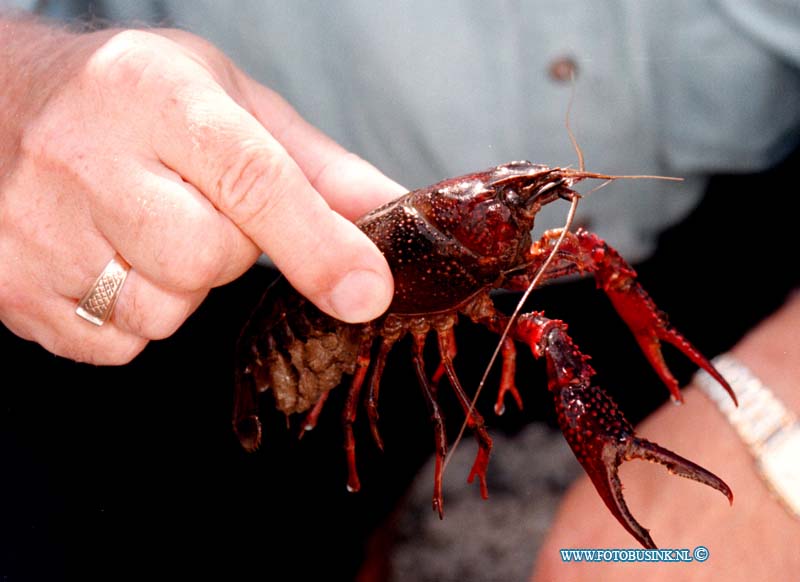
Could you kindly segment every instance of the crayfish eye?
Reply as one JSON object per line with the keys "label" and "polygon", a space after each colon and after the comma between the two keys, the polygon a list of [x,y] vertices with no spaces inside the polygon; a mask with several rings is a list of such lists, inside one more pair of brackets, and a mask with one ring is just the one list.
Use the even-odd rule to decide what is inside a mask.
{"label": "crayfish eye", "polygon": [[520,205],[520,197],[515,190],[511,189],[505,189],[502,194],[502,201],[508,206],[514,207]]}

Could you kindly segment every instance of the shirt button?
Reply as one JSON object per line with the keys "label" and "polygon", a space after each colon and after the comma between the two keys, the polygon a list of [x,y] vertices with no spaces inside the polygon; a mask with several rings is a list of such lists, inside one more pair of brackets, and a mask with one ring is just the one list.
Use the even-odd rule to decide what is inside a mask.
{"label": "shirt button", "polygon": [[573,78],[577,78],[578,69],[576,61],[572,56],[566,55],[562,55],[552,60],[548,67],[548,75],[551,80],[555,82],[562,83],[570,82]]}

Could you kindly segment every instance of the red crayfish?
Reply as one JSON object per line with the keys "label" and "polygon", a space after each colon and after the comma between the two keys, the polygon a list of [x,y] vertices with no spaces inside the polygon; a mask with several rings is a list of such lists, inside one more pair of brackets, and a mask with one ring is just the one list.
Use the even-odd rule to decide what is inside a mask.
{"label": "red crayfish", "polygon": [[[445,375],[462,405],[480,447],[468,481],[477,476],[486,498],[486,473],[492,442],[481,416],[472,406],[452,365],[456,352],[453,329],[459,313],[499,334],[510,324],[507,337],[502,342],[503,363],[496,409],[501,412],[506,395],[522,403],[514,381],[515,340],[526,344],[536,358],[546,358],[549,389],[554,397],[561,431],[613,515],[646,548],[656,547],[647,530],[636,521],[626,506],[617,472],[621,462],[637,458],[664,464],[672,473],[704,483],[732,499],[731,489],[714,474],[662,447],[639,437],[605,390],[591,384],[594,371],[567,333],[567,325],[535,311],[513,320],[496,310],[488,293],[493,289],[525,290],[539,271],[542,282],[577,273],[591,273],[635,336],[643,352],[677,401],[682,399],[677,382],[662,359],[660,341],[669,342],[716,379],[736,401],[731,388],[709,362],[671,325],[637,281],[635,272],[616,251],[597,236],[582,229],[564,234],[556,253],[548,259],[563,230],[549,230],[535,244],[530,236],[536,214],[543,206],[558,199],[572,200],[579,195],[570,187],[584,179],[614,180],[617,176],[518,162],[513,162],[418,189],[365,215],[356,223],[381,249],[392,268],[396,290],[390,308],[383,317],[365,324],[347,324],[322,313],[281,279],[268,290],[240,337],[238,346],[233,426],[245,450],[255,450],[261,442],[261,426],[258,415],[258,395],[271,387],[278,408],[286,414],[308,411],[306,427],[314,426],[329,391],[341,383],[343,374],[352,375],[343,418],[350,490],[358,490],[353,429],[359,397],[366,380],[366,409],[374,440],[382,448],[378,427],[378,393],[387,355],[395,342],[409,333],[413,341],[413,364],[435,426],[436,464],[433,506],[442,515],[442,463],[448,445],[437,399],[438,382]],[[423,359],[424,341],[431,330],[437,337],[440,361],[436,372],[429,378]]]}

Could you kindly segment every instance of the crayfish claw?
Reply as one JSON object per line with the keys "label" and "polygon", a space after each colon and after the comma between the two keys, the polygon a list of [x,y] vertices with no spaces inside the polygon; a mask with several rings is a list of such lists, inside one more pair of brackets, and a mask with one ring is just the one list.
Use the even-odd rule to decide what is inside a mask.
{"label": "crayfish claw", "polygon": [[721,492],[732,502],[733,495],[729,487],[717,476],[700,466],[654,443],[636,436],[630,423],[626,420],[613,401],[602,389],[594,386],[571,386],[565,388],[556,399],[559,410],[559,423],[567,441],[606,505],[622,526],[646,548],[656,548],[647,530],[638,523],[629,511],[622,493],[622,485],[618,476],[618,468],[621,463],[634,459],[643,459],[664,465],[670,473],[705,484]]}
{"label": "crayfish claw", "polygon": [[577,459],[581,464],[604,502],[614,516],[626,530],[646,548],[656,547],[647,530],[637,522],[626,505],[618,472],[619,465],[626,460],[651,454],[634,434],[633,428],[619,410],[615,402],[599,387],[588,385],[588,376],[583,383],[565,386],[555,394],[560,428]]}
{"label": "crayfish claw", "polygon": [[474,480],[476,476],[478,477],[481,494],[482,499],[488,499],[488,488],[486,476],[488,467],[489,457],[489,451],[480,447],[466,482],[471,484]]}
{"label": "crayfish claw", "polygon": [[[637,279],[636,271],[611,247],[598,236],[579,228],[575,233],[568,233],[559,250],[563,264],[557,265],[547,277],[553,277],[570,272],[590,272],[594,274],[598,287],[603,289],[617,312],[630,329],[646,358],[668,389],[673,402],[683,402],[679,384],[664,360],[661,341],[670,343],[695,364],[710,374],[728,393],[736,404],[736,397],[730,386],[707,359],[677,330],[671,326],[665,313],[661,311]],[[547,231],[531,252],[533,256],[546,255],[558,239],[559,230]]]}
{"label": "crayfish claw", "polygon": [[[478,452],[467,480],[468,483],[472,483],[477,475],[480,485],[482,499],[488,499],[488,488],[486,476],[492,445],[492,440],[488,433],[483,417],[474,407],[472,402],[465,392],[456,373],[453,362],[456,352],[455,336],[452,327],[447,327],[437,332],[438,342],[441,358],[437,374],[440,372],[446,375],[466,415],[466,425],[474,431],[475,436],[478,447]],[[512,390],[516,393],[513,383],[513,357],[511,363]],[[506,362],[504,358],[504,371],[507,375]]]}
{"label": "crayfish claw", "polygon": [[654,443],[630,434],[612,439],[608,438],[602,448],[602,452],[599,459],[582,459],[581,461],[599,494],[611,512],[629,533],[635,537],[645,548],[656,548],[648,530],[639,524],[630,512],[622,494],[622,485],[618,476],[618,467],[623,462],[634,459],[640,459],[654,462],[664,465],[671,474],[694,480],[709,486],[723,493],[732,504],[733,493],[726,483],[706,469]]}
{"label": "crayfish claw", "polygon": [[689,460],[655,443],[634,436],[629,445],[629,455],[625,460],[637,458],[654,462],[664,465],[671,474],[699,482],[719,491],[728,498],[729,503],[733,504],[733,493],[729,486],[721,479],[709,471]]}
{"label": "crayfish claw", "polygon": [[622,526],[646,548],[656,547],[647,530],[634,519],[625,502],[618,474],[619,464],[632,459],[644,459],[664,465],[671,473],[703,483],[723,493],[732,502],[733,495],[729,487],[720,479],[702,467],[656,444],[637,437],[632,426],[609,395],[602,389],[591,384],[594,372],[588,362],[588,357],[580,351],[566,332],[566,326],[558,320],[550,320],[537,312],[521,316],[515,334],[530,345],[534,356],[546,356],[550,390],[553,394],[560,428],[577,459],[583,467],[606,505]]}
{"label": "crayfish claw", "polygon": [[378,414],[376,408],[372,408],[368,406],[367,410],[371,433],[373,438],[373,440],[378,449],[382,452],[384,451],[384,446],[382,438],[379,431],[378,424]]}
{"label": "crayfish claw", "polygon": [[591,249],[597,263],[593,266],[598,283],[605,291],[618,313],[629,327],[646,358],[668,389],[674,402],[682,403],[683,399],[678,382],[669,369],[663,357],[661,346],[662,341],[671,344],[695,364],[707,372],[728,392],[734,403],[738,404],[736,396],[728,383],[691,342],[669,323],[666,314],[662,312],[637,280],[635,271],[620,257],[618,253],[595,235],[579,231],[578,236],[586,247]]}
{"label": "crayfish claw", "polygon": [[657,547],[649,533],[632,515],[625,501],[622,491],[623,487],[618,475],[618,467],[624,460],[621,455],[620,447],[615,443],[610,441],[603,447],[601,457],[593,462],[581,459],[581,463],[602,499],[613,515],[628,532],[645,548],[653,549]]}
{"label": "crayfish claw", "polygon": [[700,353],[680,332],[664,323],[658,331],[660,339],[666,341],[674,346],[694,363],[709,374],[713,378],[724,388],[736,406],[738,406],[738,400],[731,386],[707,358]]}
{"label": "crayfish claw", "polygon": [[502,359],[502,363],[500,383],[497,399],[494,408],[495,413],[499,416],[504,414],[506,408],[505,403],[505,397],[508,393],[512,396],[519,410],[523,410],[523,402],[515,383],[516,357],[516,349],[512,338],[506,338],[503,342],[501,350]]}

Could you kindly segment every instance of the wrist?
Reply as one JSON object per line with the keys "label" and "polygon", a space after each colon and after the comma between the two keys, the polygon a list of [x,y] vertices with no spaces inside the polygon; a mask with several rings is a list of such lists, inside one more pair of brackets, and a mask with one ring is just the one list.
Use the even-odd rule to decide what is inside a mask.
{"label": "wrist", "polygon": [[[800,450],[800,423],[796,409],[796,382],[800,353],[790,336],[800,322],[800,295],[793,295],[786,305],[756,328],[729,353],[715,357],[713,363],[721,375],[728,380],[739,401],[739,407],[735,406],[716,382],[703,372],[698,373],[694,381],[717,406],[746,448],[754,469],[775,498],[787,509],[788,513],[800,519],[800,473],[795,462]],[[760,376],[750,366],[760,371]]]}
{"label": "wrist", "polygon": [[786,407],[796,415],[800,417],[800,391],[797,386],[800,375],[800,342],[797,342],[797,331],[800,327],[800,290],[795,290],[779,310],[764,321],[741,340],[730,352],[735,357],[740,361],[783,402]]}

